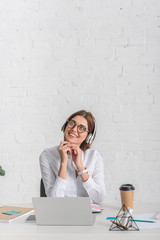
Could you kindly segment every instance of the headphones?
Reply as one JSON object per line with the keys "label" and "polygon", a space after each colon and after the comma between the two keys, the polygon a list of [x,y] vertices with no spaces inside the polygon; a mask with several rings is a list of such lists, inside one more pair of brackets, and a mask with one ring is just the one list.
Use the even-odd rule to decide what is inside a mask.
{"label": "headphones", "polygon": [[93,141],[96,133],[96,122],[94,119],[94,128],[93,133],[89,133],[89,134],[86,139],[85,141],[88,145],[88,143],[91,144],[92,144]]}
{"label": "headphones", "polygon": [[[94,119],[94,128],[93,133],[89,133],[89,134],[85,140],[86,143],[88,144],[92,144],[92,142],[95,136],[96,132],[96,122]],[[63,131],[64,132],[66,127],[68,123],[68,119],[63,125],[61,129],[61,131]]]}

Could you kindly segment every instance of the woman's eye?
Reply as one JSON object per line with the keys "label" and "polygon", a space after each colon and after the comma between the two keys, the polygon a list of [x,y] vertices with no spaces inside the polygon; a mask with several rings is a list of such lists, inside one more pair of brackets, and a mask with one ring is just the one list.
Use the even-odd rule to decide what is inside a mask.
{"label": "woman's eye", "polygon": [[74,121],[70,121],[70,125],[74,126],[75,124],[75,122]]}
{"label": "woman's eye", "polygon": [[85,130],[85,127],[82,125],[79,126],[81,130]]}

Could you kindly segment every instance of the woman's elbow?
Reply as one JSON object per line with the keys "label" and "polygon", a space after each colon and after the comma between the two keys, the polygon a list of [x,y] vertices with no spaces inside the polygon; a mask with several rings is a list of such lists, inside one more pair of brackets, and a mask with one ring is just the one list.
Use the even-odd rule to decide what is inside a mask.
{"label": "woman's elbow", "polygon": [[103,201],[104,203],[104,201],[106,197],[106,191],[104,190],[100,190],[102,191],[98,192],[96,197],[95,200],[93,200],[95,204],[99,204],[100,205]]}

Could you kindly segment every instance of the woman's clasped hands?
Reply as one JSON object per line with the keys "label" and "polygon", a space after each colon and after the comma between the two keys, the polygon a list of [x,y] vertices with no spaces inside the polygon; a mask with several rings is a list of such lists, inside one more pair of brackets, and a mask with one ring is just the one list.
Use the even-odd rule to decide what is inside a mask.
{"label": "woman's clasped hands", "polygon": [[62,164],[66,164],[67,166],[68,160],[68,155],[71,155],[75,165],[76,165],[76,166],[79,172],[80,171],[84,169],[82,162],[82,151],[79,147],[79,146],[73,143],[71,143],[67,141],[62,141],[58,147],[58,150],[61,158],[61,162]]}

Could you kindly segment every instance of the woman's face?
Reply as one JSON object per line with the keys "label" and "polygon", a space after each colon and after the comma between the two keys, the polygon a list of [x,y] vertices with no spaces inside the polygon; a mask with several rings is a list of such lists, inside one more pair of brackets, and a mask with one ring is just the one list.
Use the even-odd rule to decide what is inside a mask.
{"label": "woman's face", "polygon": [[[72,128],[68,126],[70,125],[69,123],[65,129],[64,134],[64,139],[69,142],[72,143],[77,144],[79,147],[84,140],[85,140],[88,135],[88,125],[87,120],[83,117],[78,115],[74,117],[71,120],[77,124]],[[83,129],[83,125],[86,129],[86,131],[82,133],[79,133],[77,128],[80,124],[81,125],[80,128]]]}

